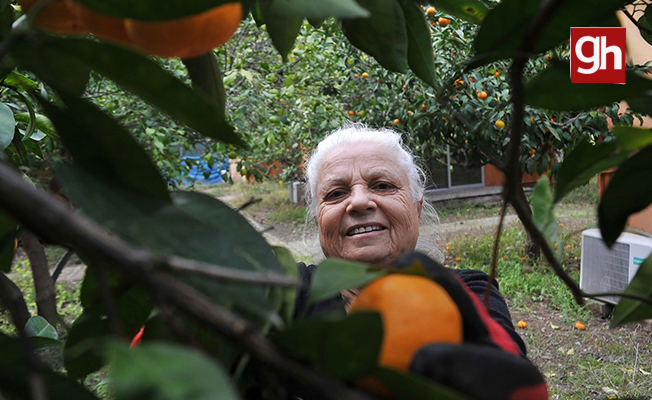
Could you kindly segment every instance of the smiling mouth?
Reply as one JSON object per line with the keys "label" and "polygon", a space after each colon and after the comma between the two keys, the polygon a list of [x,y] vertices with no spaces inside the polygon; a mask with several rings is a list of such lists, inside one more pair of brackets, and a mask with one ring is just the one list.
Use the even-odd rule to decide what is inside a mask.
{"label": "smiling mouth", "polygon": [[360,227],[353,229],[347,233],[347,236],[352,236],[356,235],[370,232],[375,231],[379,231],[387,229],[381,226],[368,226],[366,227]]}

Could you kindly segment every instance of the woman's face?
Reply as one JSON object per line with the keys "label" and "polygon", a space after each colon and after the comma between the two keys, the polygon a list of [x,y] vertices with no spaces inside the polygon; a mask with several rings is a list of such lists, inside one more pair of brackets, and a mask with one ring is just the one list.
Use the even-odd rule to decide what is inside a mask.
{"label": "woman's face", "polygon": [[355,142],[337,146],[327,154],[318,174],[315,192],[315,198],[317,202],[317,220],[321,247],[326,256],[377,264],[390,265],[404,252],[415,248],[419,233],[419,221],[422,203],[414,200],[409,187],[407,174],[398,164],[392,153],[382,146],[369,142]]}

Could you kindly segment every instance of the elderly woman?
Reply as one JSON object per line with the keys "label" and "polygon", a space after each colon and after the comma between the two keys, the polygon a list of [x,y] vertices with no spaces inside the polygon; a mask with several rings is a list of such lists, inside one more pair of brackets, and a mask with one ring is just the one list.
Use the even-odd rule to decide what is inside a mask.
{"label": "elderly woman", "polygon": [[[333,257],[392,267],[403,254],[416,249],[419,242],[420,222],[433,209],[424,200],[425,175],[403,144],[399,134],[388,130],[376,130],[358,126],[353,126],[336,131],[320,142],[307,165],[307,194],[309,213],[317,223],[321,249],[326,257]],[[449,355],[454,361],[443,356],[439,348],[426,346],[413,358],[412,370],[479,398],[498,399],[539,399],[548,398],[540,374],[525,357],[525,344],[514,329],[506,304],[495,283],[491,290],[489,313],[471,306],[475,318],[480,321],[485,314],[487,319],[478,324],[488,327],[484,332],[491,336],[496,330],[519,357],[507,354],[507,361],[499,360],[503,355],[502,346],[491,340],[485,346],[456,346]],[[309,285],[315,267],[299,263],[300,276],[304,284],[297,300],[297,309],[310,315],[346,301],[349,296],[345,294],[312,306],[310,310],[302,310],[308,295]],[[470,270],[451,270],[465,283],[476,307],[488,284],[488,276],[482,272]],[[433,365],[445,363],[449,373],[436,372]],[[523,390],[524,386],[528,390],[524,397],[512,396],[515,390]],[[475,388],[464,388],[472,377]],[[482,370],[474,374],[469,373],[479,366]],[[509,376],[496,377],[496,373]],[[491,350],[489,355],[484,354],[487,349]],[[462,347],[466,353],[459,353]]]}

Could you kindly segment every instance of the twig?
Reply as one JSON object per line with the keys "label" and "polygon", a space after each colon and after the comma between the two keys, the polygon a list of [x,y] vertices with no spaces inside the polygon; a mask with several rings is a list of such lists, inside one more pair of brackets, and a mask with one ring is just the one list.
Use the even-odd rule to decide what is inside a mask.
{"label": "twig", "polygon": [[205,295],[157,268],[163,259],[155,257],[151,252],[137,248],[110,234],[94,223],[69,209],[43,192],[28,184],[6,164],[0,162],[0,206],[20,223],[41,237],[69,243],[79,253],[96,261],[98,266],[114,269],[149,290],[154,298],[161,296],[178,308],[212,329],[236,341],[255,358],[308,387],[315,389],[322,398],[330,400],[363,400],[369,397],[284,356],[250,323],[225,307],[215,303]]}
{"label": "twig", "polygon": [[496,232],[495,238],[493,246],[491,268],[488,282],[485,291],[483,299],[485,305],[489,310],[489,302],[490,298],[491,288],[496,277],[497,271],[497,260],[498,256],[500,239],[507,207],[507,202],[503,200],[499,222]]}
{"label": "twig", "polygon": [[52,281],[56,283],[56,281],[60,275],[63,269],[66,265],[71,257],[74,253],[71,249],[67,249],[65,253],[59,260],[57,263],[52,275]]}
{"label": "twig", "polygon": [[243,204],[236,208],[236,211],[240,211],[248,207],[261,201],[262,201],[262,198],[258,198],[250,197],[250,199],[248,200]]}

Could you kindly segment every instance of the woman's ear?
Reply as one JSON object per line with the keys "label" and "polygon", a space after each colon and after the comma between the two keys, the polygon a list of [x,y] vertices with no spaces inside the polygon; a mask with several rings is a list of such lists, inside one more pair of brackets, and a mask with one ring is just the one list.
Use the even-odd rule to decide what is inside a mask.
{"label": "woman's ear", "polygon": [[418,203],[417,208],[419,220],[421,218],[421,214],[423,205],[423,197]]}

